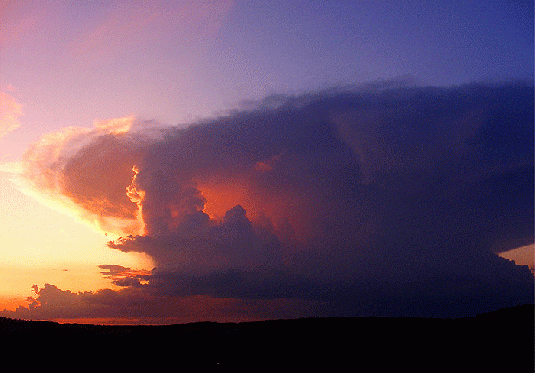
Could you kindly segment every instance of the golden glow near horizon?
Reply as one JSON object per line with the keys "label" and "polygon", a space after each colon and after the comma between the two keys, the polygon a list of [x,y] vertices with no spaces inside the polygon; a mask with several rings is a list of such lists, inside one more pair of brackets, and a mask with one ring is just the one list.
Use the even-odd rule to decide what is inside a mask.
{"label": "golden glow near horizon", "polygon": [[[106,264],[115,264],[138,269],[150,270],[153,266],[149,258],[143,255],[132,253],[125,253],[107,248],[106,243],[114,238],[99,231],[65,213],[56,210],[43,204],[20,191],[12,181],[13,175],[5,172],[0,172],[0,245],[0,309],[13,307],[31,294],[31,286],[35,284],[42,286],[47,282],[75,291],[94,291],[99,289],[112,287],[110,280],[103,277],[97,265]],[[16,298],[17,302],[12,301]]]}
{"label": "golden glow near horizon", "polygon": [[125,253],[107,248],[107,242],[116,239],[125,232],[144,232],[140,207],[144,192],[136,190],[134,185],[138,169],[133,167],[132,185],[125,187],[124,192],[138,207],[137,221],[105,216],[93,216],[62,193],[59,176],[47,172],[37,175],[31,167],[45,162],[53,162],[63,157],[64,145],[68,142],[92,133],[105,133],[122,134],[129,131],[134,121],[134,116],[94,121],[94,128],[72,127],[43,135],[37,142],[33,152],[27,154],[23,162],[11,162],[0,164],[0,256],[0,309],[12,309],[25,304],[24,299],[32,295],[31,287],[36,284],[40,286],[49,283],[74,291],[94,291],[104,288],[114,288],[110,278],[102,275],[99,265],[119,265],[137,270],[150,270],[153,266],[151,259],[146,255],[137,253]]}

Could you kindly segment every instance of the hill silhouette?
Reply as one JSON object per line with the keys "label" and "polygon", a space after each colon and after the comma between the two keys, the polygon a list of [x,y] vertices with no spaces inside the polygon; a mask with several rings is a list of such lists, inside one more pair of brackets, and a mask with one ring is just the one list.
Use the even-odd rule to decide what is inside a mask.
{"label": "hill silhouette", "polygon": [[29,321],[0,318],[0,337],[3,342],[5,356],[23,355],[81,357],[89,364],[107,365],[140,367],[166,363],[181,367],[224,366],[249,368],[270,367],[337,367],[370,369],[370,363],[376,371],[404,368],[416,368],[431,371],[448,367],[463,371],[473,371],[487,368],[516,371],[520,368],[531,368],[534,305],[523,305],[466,318],[452,319],[408,318],[311,318],[235,323],[201,322],[188,324],[157,326],[139,325],[135,326],[63,324],[47,321]]}

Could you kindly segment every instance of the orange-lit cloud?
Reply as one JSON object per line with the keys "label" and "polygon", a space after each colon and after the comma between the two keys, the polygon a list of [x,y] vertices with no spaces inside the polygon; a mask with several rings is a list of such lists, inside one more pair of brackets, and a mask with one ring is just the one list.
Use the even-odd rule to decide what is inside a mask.
{"label": "orange-lit cloud", "polygon": [[[130,199],[127,190],[135,174],[132,168],[139,160],[146,146],[154,140],[150,123],[134,123],[135,119],[131,116],[104,121],[95,121],[95,128],[71,127],[58,132],[45,135],[37,142],[31,145],[24,156],[21,182],[24,190],[49,204],[58,207],[75,215],[102,231],[121,235],[141,232],[143,227],[138,218],[138,205]],[[144,127],[145,132],[141,136],[135,133]]]}
{"label": "orange-lit cloud", "polygon": [[136,178],[139,173],[139,171],[135,165],[131,168],[135,175],[132,177],[132,182],[126,189],[126,193],[131,202],[135,203],[137,207],[138,211],[136,213],[136,220],[138,221],[141,228],[141,234],[145,234],[145,225],[143,221],[143,217],[142,212],[143,201],[145,194],[143,190],[137,190],[135,184]]}
{"label": "orange-lit cloud", "polygon": [[224,184],[209,184],[205,186],[199,186],[199,190],[205,200],[203,210],[211,219],[218,220],[222,220],[228,210],[239,204],[243,206],[247,212],[248,219],[253,219],[257,217],[256,204],[248,197],[246,187],[238,181],[233,181],[229,180]]}
{"label": "orange-lit cloud", "polygon": [[535,259],[535,244],[529,244],[531,245],[522,246],[512,250],[498,254],[503,258],[514,261],[518,265],[525,265],[529,267],[535,275],[535,267],[534,263]]}

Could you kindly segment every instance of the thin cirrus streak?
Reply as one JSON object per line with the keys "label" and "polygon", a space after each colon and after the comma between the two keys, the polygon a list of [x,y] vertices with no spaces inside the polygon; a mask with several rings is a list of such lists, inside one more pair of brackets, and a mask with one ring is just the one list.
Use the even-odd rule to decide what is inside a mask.
{"label": "thin cirrus streak", "polygon": [[[458,315],[527,302],[533,295],[533,278],[529,270],[495,255],[533,242],[533,143],[533,87],[523,83],[492,84],[476,84],[446,88],[403,86],[378,86],[315,93],[279,98],[279,104],[235,112],[181,129],[134,120],[125,131],[114,132],[108,125],[70,132],[55,142],[35,143],[26,154],[26,179],[55,197],[68,199],[82,218],[123,235],[107,246],[126,252],[140,252],[151,256],[155,266],[150,274],[123,273],[121,290],[84,295],[94,308],[97,300],[111,309],[113,304],[127,304],[139,296],[149,305],[202,295],[208,304],[222,298],[251,306],[248,311],[240,308],[241,318],[270,314],[260,306],[282,298],[277,312],[300,303],[300,315]],[[43,292],[53,300],[67,295],[74,303],[82,300],[50,286]],[[84,313],[83,303],[75,303],[80,315]],[[57,154],[51,159],[41,159],[43,154]]]}

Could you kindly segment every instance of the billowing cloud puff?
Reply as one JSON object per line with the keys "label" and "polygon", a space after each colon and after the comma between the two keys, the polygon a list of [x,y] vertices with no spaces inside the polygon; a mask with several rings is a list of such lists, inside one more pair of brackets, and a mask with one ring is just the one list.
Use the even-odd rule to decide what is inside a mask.
{"label": "billowing cloud puff", "polygon": [[49,202],[62,205],[67,209],[103,230],[114,233],[136,233],[142,231],[142,226],[137,217],[139,208],[131,200],[125,190],[135,175],[133,167],[142,157],[148,145],[155,141],[162,134],[157,129],[158,125],[152,122],[134,123],[133,116],[103,121],[96,121],[93,128],[69,127],[57,132],[44,135],[39,141],[31,145],[25,154],[23,161],[25,179],[35,191]]}
{"label": "billowing cloud puff", "polygon": [[[154,297],[208,296],[212,299],[289,299],[316,302],[316,311],[323,315],[390,314],[460,315],[533,300],[533,278],[529,270],[497,257],[495,253],[533,242],[533,86],[514,83],[440,88],[372,86],[266,99],[254,108],[203,121],[187,128],[164,127],[131,119],[97,125],[94,129],[71,129],[47,136],[30,148],[25,157],[27,179],[39,188],[65,199],[83,213],[82,218],[99,222],[101,227],[122,231],[123,237],[108,244],[110,248],[129,252],[142,252],[151,256],[156,266],[150,275],[123,277],[122,284]],[[111,276],[121,269],[108,265]]]}

